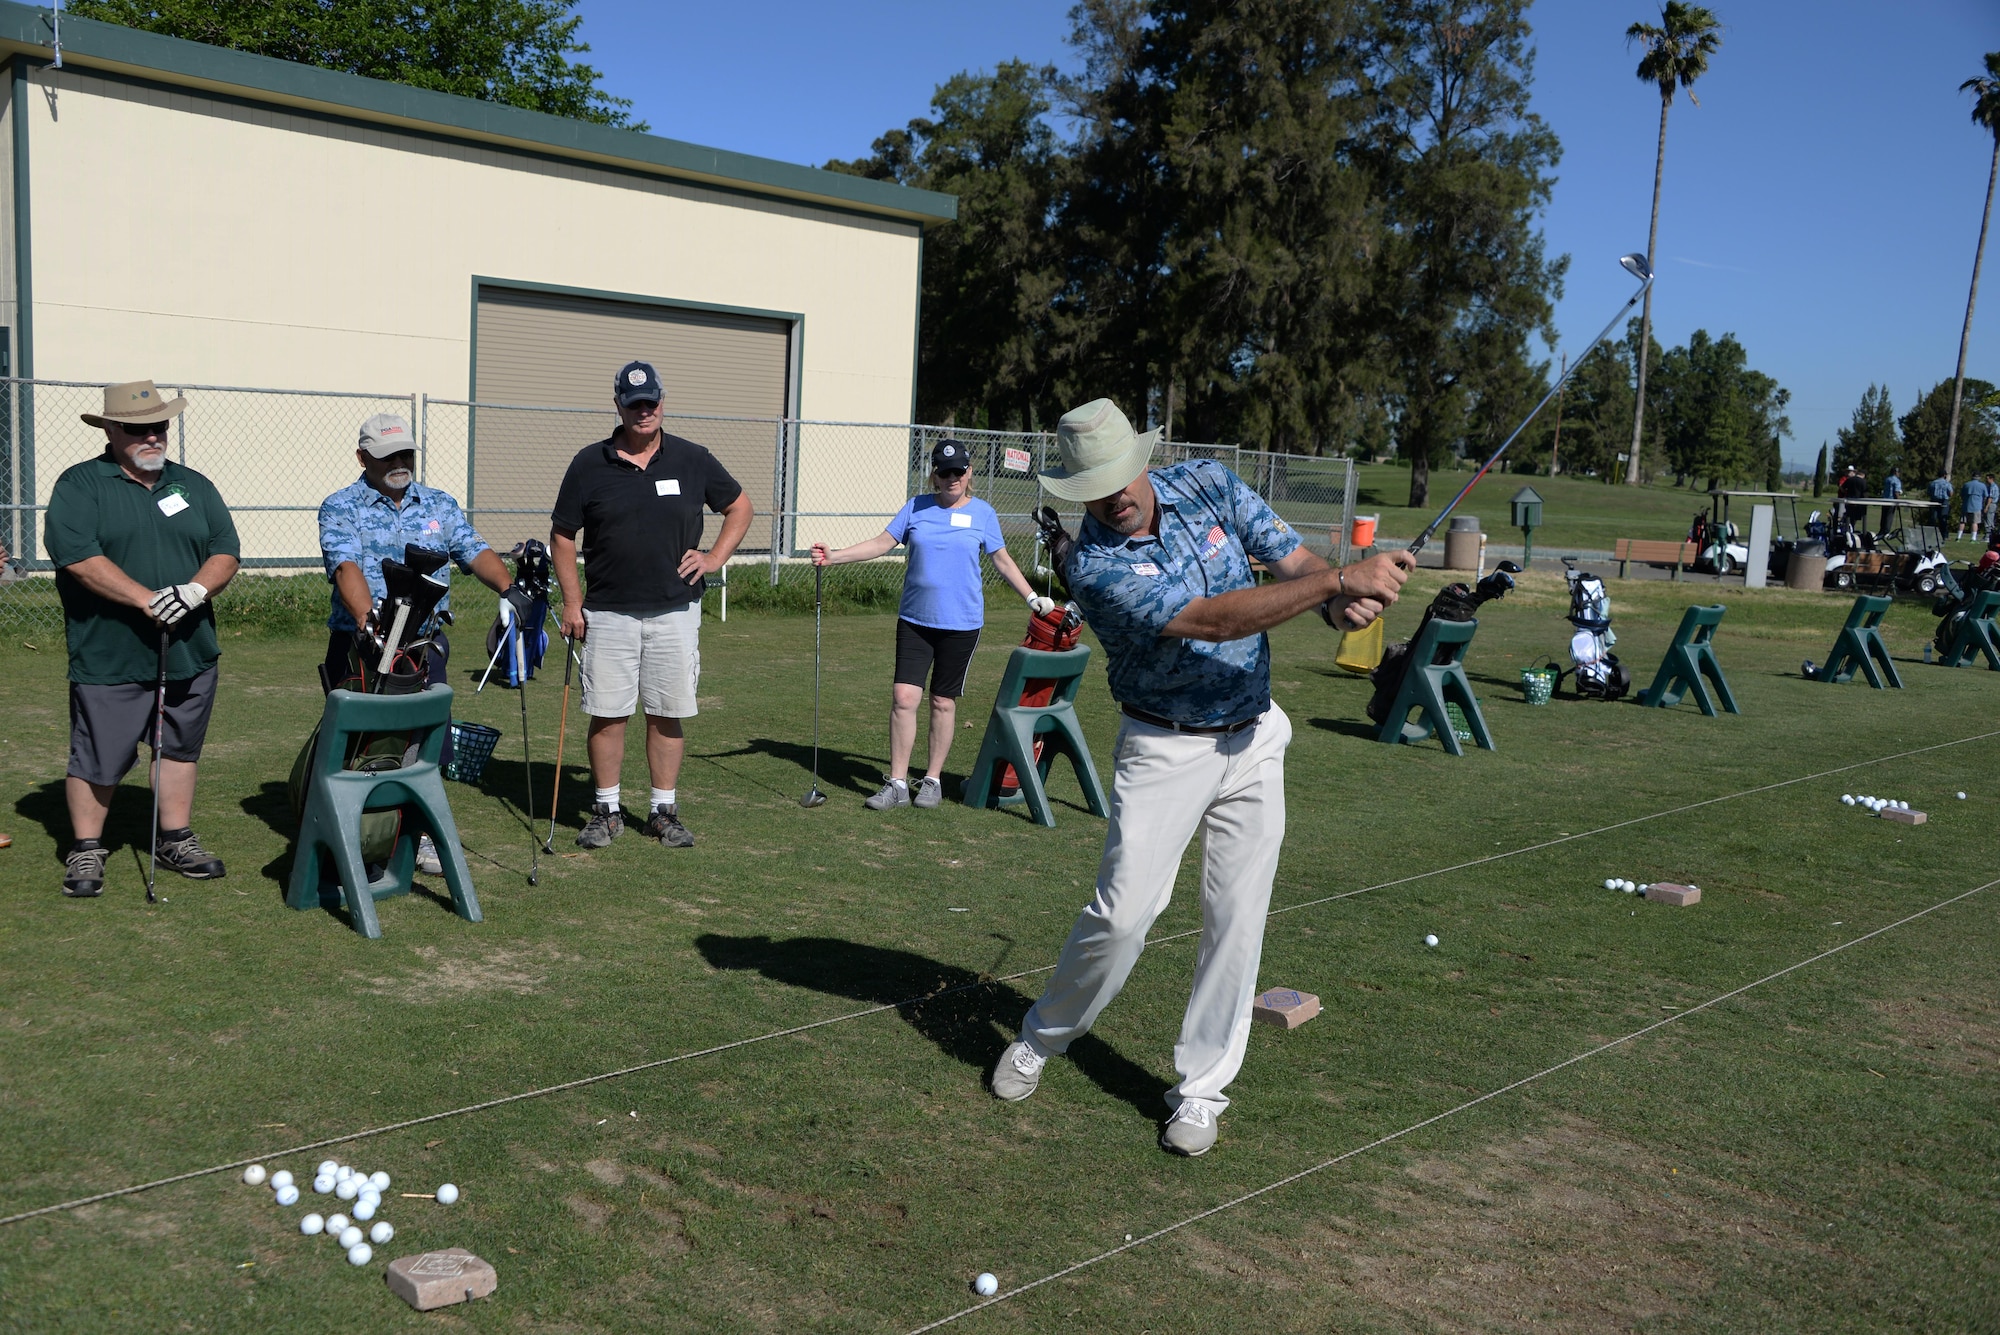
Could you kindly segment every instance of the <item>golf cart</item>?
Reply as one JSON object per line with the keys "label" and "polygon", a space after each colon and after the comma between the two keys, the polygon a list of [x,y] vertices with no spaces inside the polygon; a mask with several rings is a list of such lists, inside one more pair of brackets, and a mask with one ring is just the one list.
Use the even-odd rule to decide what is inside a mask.
{"label": "golf cart", "polygon": [[1696,553],[1692,568],[1701,573],[1727,575],[1741,573],[1748,559],[1748,540],[1731,515],[1732,501],[1747,527],[1749,508],[1766,503],[1774,508],[1773,527],[1767,565],[1767,578],[1782,582],[1793,549],[1802,538],[1809,537],[1797,514],[1798,494],[1791,492],[1710,490],[1708,511],[1695,514],[1686,540],[1694,545]]}
{"label": "golf cart", "polygon": [[1828,557],[1826,587],[1842,591],[1857,590],[1915,593],[1928,597],[1946,584],[1942,533],[1931,521],[1937,508],[1930,500],[1871,498],[1836,499],[1829,514],[1812,513],[1807,522],[1807,535],[1824,541]]}

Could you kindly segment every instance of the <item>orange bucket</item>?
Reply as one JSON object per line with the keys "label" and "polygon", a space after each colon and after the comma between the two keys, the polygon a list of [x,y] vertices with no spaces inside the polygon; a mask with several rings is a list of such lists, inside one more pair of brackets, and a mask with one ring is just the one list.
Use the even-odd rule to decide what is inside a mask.
{"label": "orange bucket", "polygon": [[1350,546],[1354,548],[1368,548],[1374,545],[1379,515],[1356,516],[1351,520]]}

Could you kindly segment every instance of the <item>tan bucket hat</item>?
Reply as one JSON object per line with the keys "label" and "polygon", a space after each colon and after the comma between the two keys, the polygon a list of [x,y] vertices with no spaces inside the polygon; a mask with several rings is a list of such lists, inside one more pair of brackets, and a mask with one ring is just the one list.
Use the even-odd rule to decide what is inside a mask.
{"label": "tan bucket hat", "polygon": [[83,413],[79,415],[85,423],[101,428],[117,425],[136,425],[162,421],[178,415],[187,407],[185,397],[177,397],[167,402],[152,380],[143,380],[108,386],[104,391],[104,409],[102,414]]}
{"label": "tan bucket hat", "polygon": [[1039,477],[1041,485],[1059,498],[1080,502],[1100,499],[1118,493],[1146,469],[1161,433],[1158,429],[1138,435],[1122,411],[1110,399],[1100,398],[1071,410],[1060,419],[1057,430],[1062,467],[1044,470]]}

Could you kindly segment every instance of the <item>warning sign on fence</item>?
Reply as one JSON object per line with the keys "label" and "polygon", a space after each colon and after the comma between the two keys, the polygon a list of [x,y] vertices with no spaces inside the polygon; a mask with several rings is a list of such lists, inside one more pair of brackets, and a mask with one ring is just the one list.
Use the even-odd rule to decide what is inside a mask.
{"label": "warning sign on fence", "polygon": [[1008,471],[1026,473],[1030,467],[1030,455],[1027,450],[1015,448],[1007,448],[1004,453],[1004,468]]}

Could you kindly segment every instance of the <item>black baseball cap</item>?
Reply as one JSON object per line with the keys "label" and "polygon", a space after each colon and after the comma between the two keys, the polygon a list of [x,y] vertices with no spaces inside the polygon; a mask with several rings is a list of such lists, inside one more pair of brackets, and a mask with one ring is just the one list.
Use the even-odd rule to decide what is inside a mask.
{"label": "black baseball cap", "polygon": [[969,470],[970,462],[969,450],[965,444],[952,439],[944,439],[932,449],[931,460],[934,471],[948,472],[953,471],[963,472]]}
{"label": "black baseball cap", "polygon": [[657,373],[651,364],[635,359],[621,368],[614,381],[614,394],[617,405],[622,409],[641,402],[659,403],[663,394]]}

